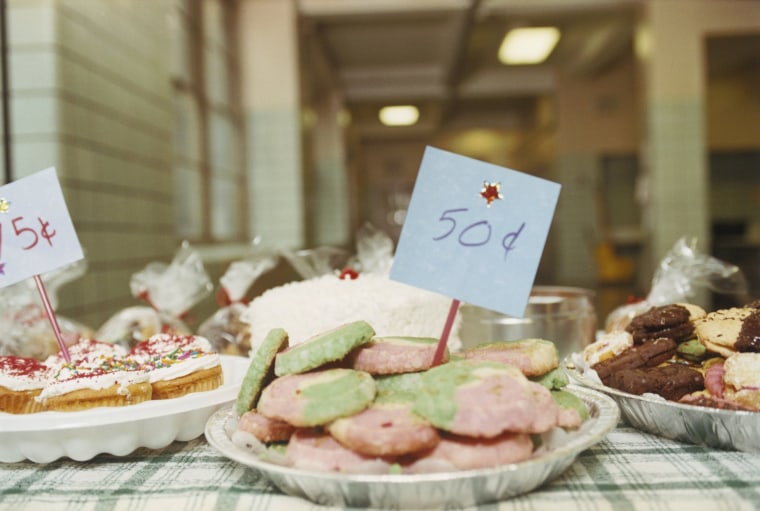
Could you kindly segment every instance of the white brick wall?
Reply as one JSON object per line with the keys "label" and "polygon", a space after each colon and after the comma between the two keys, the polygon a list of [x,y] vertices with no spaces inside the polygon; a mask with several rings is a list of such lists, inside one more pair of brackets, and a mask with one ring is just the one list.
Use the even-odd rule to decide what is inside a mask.
{"label": "white brick wall", "polygon": [[70,211],[88,260],[87,275],[61,289],[59,313],[95,327],[120,308],[137,303],[129,292],[129,277],[152,260],[170,261],[178,245],[174,225],[174,185],[172,169],[172,133],[174,112],[168,75],[169,47],[166,23],[169,0],[134,0],[126,3],[96,0],[11,0],[8,4],[14,178],[56,165]]}

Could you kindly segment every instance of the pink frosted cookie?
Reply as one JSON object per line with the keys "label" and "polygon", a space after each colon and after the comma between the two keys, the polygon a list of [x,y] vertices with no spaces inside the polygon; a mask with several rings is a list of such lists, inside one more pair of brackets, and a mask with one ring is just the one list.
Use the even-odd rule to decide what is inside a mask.
{"label": "pink frosted cookie", "polygon": [[492,467],[505,464],[521,462],[531,457],[533,452],[533,444],[530,435],[521,433],[505,433],[494,438],[484,439],[474,438],[452,435],[443,435],[436,447],[403,467],[405,473],[446,472],[458,470],[468,470]]}
{"label": "pink frosted cookie", "polygon": [[548,389],[537,383],[531,381],[516,367],[503,363],[463,360],[437,366],[423,374],[423,384],[413,410],[442,430],[465,436],[492,438],[506,432],[541,433],[549,430],[557,425],[559,410]]}
{"label": "pink frosted cookie", "polygon": [[380,458],[364,456],[344,447],[331,436],[318,429],[303,428],[297,430],[292,436],[286,450],[286,458],[293,467],[308,470],[366,474],[387,474],[392,464]]}
{"label": "pink frosted cookie", "polygon": [[286,441],[290,438],[295,429],[292,425],[280,420],[270,419],[255,411],[251,410],[243,414],[238,421],[237,429],[251,434],[258,440],[263,443],[281,442]]}
{"label": "pink frosted cookie", "polygon": [[327,431],[347,448],[367,456],[399,456],[432,448],[439,442],[439,435],[436,429],[429,423],[412,412],[412,402],[384,402],[373,404],[361,412],[352,416],[338,419],[326,426]]}
{"label": "pink frosted cookie", "polygon": [[257,405],[258,412],[271,419],[282,420],[299,427],[309,427],[323,425],[334,420],[360,412],[372,402],[376,393],[375,382],[368,373],[344,368],[337,368],[298,374],[292,374],[274,379],[262,392]]}
{"label": "pink frosted cookie", "polygon": [[559,366],[559,358],[557,348],[552,342],[542,339],[531,338],[511,341],[500,341],[482,344],[468,350],[463,353],[465,359],[472,360],[483,360],[499,362],[516,366],[527,376],[539,376],[545,374]]}
{"label": "pink frosted cookie", "polygon": [[[438,343],[436,338],[416,337],[375,337],[369,342],[359,347],[351,355],[351,364],[354,369],[365,371],[375,375],[397,374],[421,371],[431,368]],[[449,355],[447,350],[442,362],[448,361]]]}

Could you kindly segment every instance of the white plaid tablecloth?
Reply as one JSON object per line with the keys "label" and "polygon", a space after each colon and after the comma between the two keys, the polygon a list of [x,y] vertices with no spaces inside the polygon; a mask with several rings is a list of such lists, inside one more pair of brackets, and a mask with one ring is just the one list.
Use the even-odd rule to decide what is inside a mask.
{"label": "white plaid tablecloth", "polygon": [[[339,509],[316,505],[304,500],[284,495],[266,481],[254,470],[227,459],[202,438],[187,442],[177,442],[161,450],[141,449],[125,457],[101,455],[87,462],[77,462],[65,459],[44,465],[30,463],[0,464],[0,509],[19,511],[89,511],[123,510],[127,511],[259,510],[313,511]],[[483,511],[522,510],[592,511],[613,510],[693,511],[708,510],[740,511],[760,509],[760,455],[718,450],[674,442],[639,432],[626,426],[620,426],[609,434],[605,440],[580,454],[575,463],[557,479],[526,495],[476,508]]]}

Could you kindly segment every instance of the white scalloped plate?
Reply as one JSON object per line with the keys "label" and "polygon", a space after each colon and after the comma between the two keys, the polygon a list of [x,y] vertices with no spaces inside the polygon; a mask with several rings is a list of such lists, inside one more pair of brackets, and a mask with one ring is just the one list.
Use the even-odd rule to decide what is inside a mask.
{"label": "white scalloped plate", "polygon": [[101,453],[108,453],[120,456],[127,455],[139,447],[162,448],[176,440],[187,441],[202,435],[208,418],[220,407],[235,400],[243,377],[250,362],[248,358],[220,355],[224,377],[224,385],[212,391],[195,393],[174,399],[150,401],[131,406],[119,407],[106,407],[76,412],[46,412],[24,415],[14,415],[0,412],[0,462],[17,462],[27,460],[39,463],[48,463],[64,456],[79,461],[88,460]]}

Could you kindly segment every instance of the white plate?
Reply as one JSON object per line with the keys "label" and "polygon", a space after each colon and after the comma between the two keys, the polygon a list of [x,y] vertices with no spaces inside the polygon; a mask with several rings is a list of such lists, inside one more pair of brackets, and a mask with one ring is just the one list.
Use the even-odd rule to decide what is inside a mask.
{"label": "white plate", "polygon": [[210,415],[222,406],[236,399],[240,384],[250,362],[248,358],[220,355],[225,383],[213,391],[189,394],[175,399],[150,401],[126,407],[105,407],[75,412],[45,412],[23,415],[0,413],[0,462],[18,462],[26,459],[38,463],[47,463],[65,456],[78,461],[87,460],[101,453],[127,455],[139,447],[162,448],[177,440],[186,441],[200,436]]}
{"label": "white plate", "polygon": [[579,453],[602,440],[618,423],[619,412],[615,402],[604,394],[585,388],[572,385],[566,388],[582,399],[588,406],[591,416],[581,430],[565,435],[558,435],[554,446],[549,452],[523,462],[486,469],[414,475],[389,474],[383,475],[359,475],[309,471],[274,464],[261,460],[256,454],[233,443],[226,432],[225,424],[234,419],[232,406],[223,408],[213,414],[207,424],[205,434],[208,442],[230,459],[259,470],[265,477],[286,494],[302,497],[319,504],[363,508],[415,508],[448,507],[457,508],[502,500],[528,492],[560,475],[576,458]]}
{"label": "white plate", "polygon": [[619,406],[622,419],[636,429],[676,441],[715,448],[760,453],[760,412],[725,410],[667,401],[662,398],[630,394],[605,386],[597,380],[584,375],[573,362],[566,362],[566,370],[571,379],[579,384],[606,394],[615,400]]}

